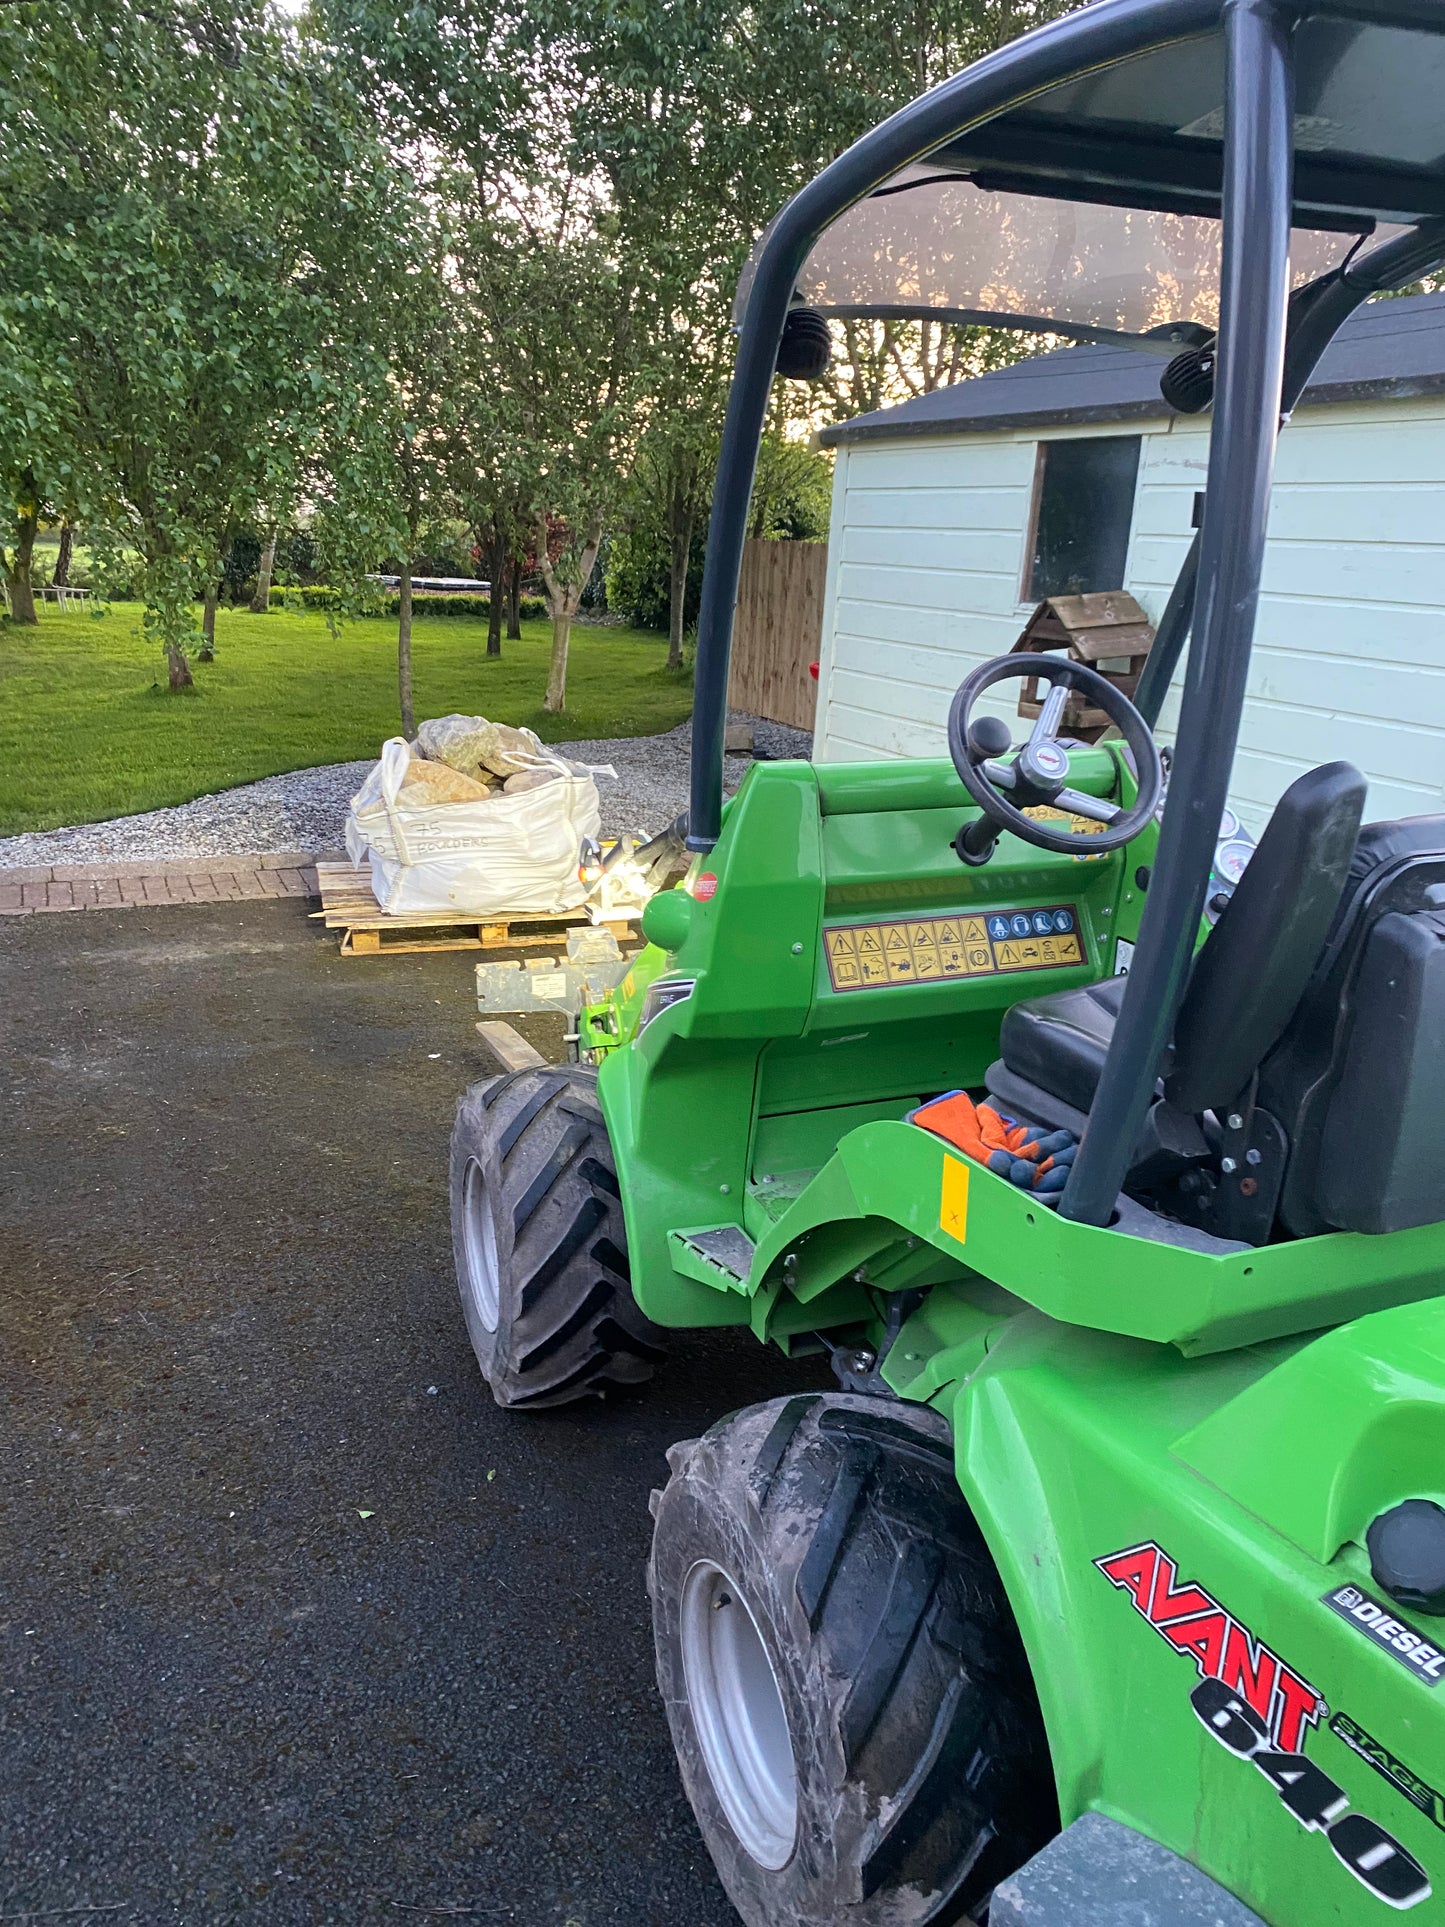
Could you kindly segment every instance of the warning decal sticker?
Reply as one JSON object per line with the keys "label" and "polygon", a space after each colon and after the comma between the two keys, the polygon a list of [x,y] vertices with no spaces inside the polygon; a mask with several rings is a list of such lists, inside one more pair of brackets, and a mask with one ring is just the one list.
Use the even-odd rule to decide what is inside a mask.
{"label": "warning decal sticker", "polygon": [[1074,906],[1059,905],[1029,909],[960,913],[931,918],[824,926],[824,946],[832,988],[838,992],[924,983],[945,979],[992,975],[1015,970],[1076,966],[1085,961]]}

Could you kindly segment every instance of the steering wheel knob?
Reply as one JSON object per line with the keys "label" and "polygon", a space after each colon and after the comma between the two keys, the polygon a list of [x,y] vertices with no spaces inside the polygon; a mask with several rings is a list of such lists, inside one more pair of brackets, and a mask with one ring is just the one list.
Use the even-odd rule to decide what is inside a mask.
{"label": "steering wheel knob", "polygon": [[991,715],[982,715],[973,720],[967,730],[967,749],[972,759],[976,761],[1001,757],[1012,747],[1012,732],[1001,718]]}

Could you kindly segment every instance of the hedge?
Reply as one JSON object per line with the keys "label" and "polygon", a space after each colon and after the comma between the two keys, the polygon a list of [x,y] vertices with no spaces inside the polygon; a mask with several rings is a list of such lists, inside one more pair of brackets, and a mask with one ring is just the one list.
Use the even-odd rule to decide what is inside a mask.
{"label": "hedge", "polygon": [[[473,594],[417,593],[413,599],[413,616],[429,618],[440,617],[489,619],[491,611],[490,598]],[[338,597],[332,588],[318,587],[272,588],[271,606],[294,606],[298,598],[303,609],[324,610],[337,607]],[[399,595],[390,593],[379,598],[375,604],[357,611],[358,615],[396,618],[399,613]],[[548,610],[544,598],[523,595],[520,599],[520,617],[528,620],[548,617]]]}

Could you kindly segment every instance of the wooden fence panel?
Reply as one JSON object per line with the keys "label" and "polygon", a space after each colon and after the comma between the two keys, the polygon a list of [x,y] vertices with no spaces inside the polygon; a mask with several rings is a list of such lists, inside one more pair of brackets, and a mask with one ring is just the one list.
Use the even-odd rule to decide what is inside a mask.
{"label": "wooden fence panel", "polygon": [[729,704],[771,721],[809,730],[814,727],[817,685],[809,670],[820,651],[828,550],[826,542],[753,540],[746,543],[740,579],[730,675]]}

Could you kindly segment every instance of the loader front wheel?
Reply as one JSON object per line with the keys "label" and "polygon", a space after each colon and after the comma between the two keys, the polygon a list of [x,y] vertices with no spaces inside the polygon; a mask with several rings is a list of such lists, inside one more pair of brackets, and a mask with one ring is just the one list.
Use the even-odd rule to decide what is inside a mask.
{"label": "loader front wheel", "polygon": [[474,1350],[495,1398],[504,1407],[543,1409],[623,1390],[646,1382],[662,1354],[660,1336],[632,1299],[618,1180],[596,1092],[596,1071],[574,1064],[527,1069],[475,1083],[460,1099],[451,1144],[451,1198],[454,1256],[463,1309]]}
{"label": "loader front wheel", "polygon": [[657,1498],[650,1574],[658,1675],[685,1789],[728,1896],[748,1927],[940,1927],[983,1918],[992,1889],[1048,1841],[1059,1825],[1048,1752],[1028,1668],[997,1573],[956,1483],[948,1428],[936,1414],[861,1396],[798,1396],[741,1411],[669,1454],[674,1476]]}

